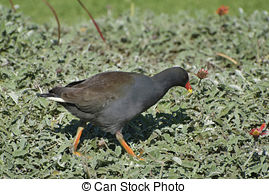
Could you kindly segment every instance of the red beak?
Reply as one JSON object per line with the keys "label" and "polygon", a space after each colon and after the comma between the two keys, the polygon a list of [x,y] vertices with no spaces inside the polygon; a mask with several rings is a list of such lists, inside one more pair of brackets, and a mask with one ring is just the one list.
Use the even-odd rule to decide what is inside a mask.
{"label": "red beak", "polygon": [[190,92],[188,93],[192,93],[192,88],[189,82],[190,81],[188,81],[185,86],[185,88]]}

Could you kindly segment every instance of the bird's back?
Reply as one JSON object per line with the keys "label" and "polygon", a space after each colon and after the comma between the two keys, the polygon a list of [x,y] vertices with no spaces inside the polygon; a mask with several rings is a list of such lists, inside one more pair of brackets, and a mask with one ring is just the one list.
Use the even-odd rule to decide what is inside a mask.
{"label": "bird's back", "polygon": [[79,118],[87,121],[91,121],[101,127],[110,126],[114,124],[119,124],[123,125],[135,116],[155,104],[157,100],[154,88],[155,88],[154,83],[151,78],[142,74],[123,72],[106,72],[104,73],[98,74],[88,79],[71,83],[64,87],[59,87],[53,88],[50,92],[64,100],[64,102],[60,102],[66,109]]}

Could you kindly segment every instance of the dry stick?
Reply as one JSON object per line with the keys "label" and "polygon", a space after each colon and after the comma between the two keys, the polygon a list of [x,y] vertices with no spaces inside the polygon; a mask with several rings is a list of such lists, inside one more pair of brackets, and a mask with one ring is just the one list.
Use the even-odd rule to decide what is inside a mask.
{"label": "dry stick", "polygon": [[97,23],[96,23],[94,19],[88,10],[80,0],[77,0],[81,6],[87,13],[90,18],[94,24],[100,36],[104,42],[106,42],[100,29]]}
{"label": "dry stick", "polygon": [[60,23],[56,12],[52,6],[46,1],[48,0],[43,0],[44,3],[49,7],[53,14],[56,20],[58,28],[58,46],[60,43],[60,36],[61,32],[60,27]]}
{"label": "dry stick", "polygon": [[133,17],[134,15],[135,9],[135,5],[132,1],[131,3],[130,8],[130,17]]}
{"label": "dry stick", "polygon": [[9,0],[9,1],[14,12],[16,12],[16,9],[12,0]]}
{"label": "dry stick", "polygon": [[216,55],[223,57],[229,60],[235,64],[237,65],[239,63],[230,57],[222,53],[217,52]]}

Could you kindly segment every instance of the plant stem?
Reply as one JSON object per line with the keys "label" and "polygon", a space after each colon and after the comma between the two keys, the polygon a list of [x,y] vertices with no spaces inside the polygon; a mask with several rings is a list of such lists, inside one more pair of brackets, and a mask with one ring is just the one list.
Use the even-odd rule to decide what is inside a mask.
{"label": "plant stem", "polygon": [[59,46],[60,43],[60,33],[61,35],[60,27],[60,23],[56,12],[54,8],[49,4],[47,0],[43,0],[44,3],[49,7],[53,14],[56,20],[58,28],[58,41],[57,42]]}
{"label": "plant stem", "polygon": [[100,29],[98,25],[88,10],[83,3],[79,0],[77,0],[81,6],[87,13],[90,18],[94,24],[100,36],[104,42],[106,42]]}
{"label": "plant stem", "polygon": [[15,12],[16,12],[16,9],[12,0],[9,0],[9,1],[11,5],[12,10]]}

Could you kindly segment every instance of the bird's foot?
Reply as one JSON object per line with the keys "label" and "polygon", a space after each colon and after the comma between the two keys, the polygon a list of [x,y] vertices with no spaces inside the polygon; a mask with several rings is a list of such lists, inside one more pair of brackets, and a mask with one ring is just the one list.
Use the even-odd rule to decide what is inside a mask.
{"label": "bird's foot", "polygon": [[140,154],[138,155],[136,155],[133,151],[128,145],[123,138],[123,136],[120,131],[117,131],[116,133],[116,137],[119,142],[126,151],[127,153],[136,158],[140,160],[144,160],[145,159],[141,158],[141,156],[143,152],[144,151],[140,151]]}
{"label": "bird's foot", "polygon": [[142,158],[141,157],[144,152],[145,151],[141,149],[139,153],[140,154],[136,156],[137,158],[138,159],[142,161],[146,160]]}
{"label": "bird's foot", "polygon": [[75,151],[72,153],[78,157],[83,157],[87,159],[92,159],[92,157],[90,156],[86,156],[79,152]]}
{"label": "bird's foot", "polygon": [[74,151],[73,154],[79,157],[83,156],[80,152]]}

